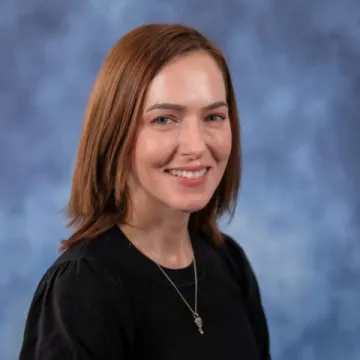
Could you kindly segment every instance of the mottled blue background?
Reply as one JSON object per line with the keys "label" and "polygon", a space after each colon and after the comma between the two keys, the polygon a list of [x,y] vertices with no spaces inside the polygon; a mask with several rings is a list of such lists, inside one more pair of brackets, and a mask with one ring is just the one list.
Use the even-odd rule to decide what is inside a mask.
{"label": "mottled blue background", "polygon": [[359,243],[360,227],[360,4],[358,0],[240,1],[232,0],[139,1],[92,0],[87,1],[1,0],[0,5],[0,274],[0,360],[14,360],[18,354],[27,310],[36,285],[46,268],[55,259],[58,242],[67,235],[62,211],[69,196],[69,186],[82,118],[89,92],[102,60],[114,42],[128,30],[145,22],[183,22],[197,27],[219,43],[229,59],[238,96],[243,131],[244,177],[237,215],[228,230],[246,249],[260,281],[271,332],[273,358],[284,360],[360,360],[360,247]]}

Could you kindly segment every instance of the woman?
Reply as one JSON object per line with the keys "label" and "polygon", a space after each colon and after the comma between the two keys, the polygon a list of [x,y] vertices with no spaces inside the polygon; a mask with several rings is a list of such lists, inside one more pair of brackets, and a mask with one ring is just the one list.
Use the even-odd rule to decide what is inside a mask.
{"label": "woman", "polygon": [[20,360],[91,359],[169,359],[270,360],[268,331],[255,276],[241,247],[232,239],[220,233],[216,220],[223,214],[234,210],[240,182],[240,156],[239,123],[234,92],[228,68],[221,52],[199,32],[186,26],[153,24],[136,28],[118,41],[105,60],[94,86],[87,110],[74,173],[68,211],[75,234],[61,244],[62,254],[46,273],[37,288],[29,312],[20,356]]}

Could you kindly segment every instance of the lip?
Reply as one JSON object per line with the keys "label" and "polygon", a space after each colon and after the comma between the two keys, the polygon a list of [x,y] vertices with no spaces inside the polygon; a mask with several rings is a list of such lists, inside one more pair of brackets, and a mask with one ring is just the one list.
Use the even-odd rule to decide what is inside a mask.
{"label": "lip", "polygon": [[198,166],[196,167],[194,166],[192,167],[171,168],[174,169],[184,171],[194,171],[194,172],[206,169],[205,173],[200,177],[194,178],[190,178],[179,176],[173,176],[170,172],[169,170],[164,171],[169,174],[172,178],[175,181],[182,186],[184,186],[188,188],[195,188],[205,183],[207,177],[210,170],[210,167]]}
{"label": "lip", "polygon": [[166,169],[166,171],[173,170],[182,171],[186,171],[193,172],[200,171],[204,169],[209,169],[210,167],[211,166],[202,165],[198,165],[196,166],[190,166],[174,167]]}

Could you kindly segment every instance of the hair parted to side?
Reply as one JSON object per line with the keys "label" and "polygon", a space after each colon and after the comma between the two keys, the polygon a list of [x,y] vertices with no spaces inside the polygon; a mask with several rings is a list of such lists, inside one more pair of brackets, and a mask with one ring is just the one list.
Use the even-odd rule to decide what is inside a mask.
{"label": "hair parted to side", "polygon": [[234,214],[240,184],[241,166],[240,126],[235,95],[228,67],[221,51],[209,40],[193,28],[176,24],[148,24],[136,28],[128,33],[117,42],[106,57],[95,82],[87,107],[72,181],[71,194],[67,209],[68,225],[76,230],[70,238],[61,242],[60,251],[64,250],[74,243],[84,239],[91,239],[115,225],[125,223],[129,208],[126,180],[131,167],[131,162],[138,121],[143,111],[143,104],[150,82],[163,67],[177,56],[194,51],[206,51],[216,60],[223,74],[226,87],[232,133],[232,149],[224,175],[212,198],[205,208],[190,215],[189,230],[205,232],[216,245],[222,243],[222,237],[216,221],[225,213]]}

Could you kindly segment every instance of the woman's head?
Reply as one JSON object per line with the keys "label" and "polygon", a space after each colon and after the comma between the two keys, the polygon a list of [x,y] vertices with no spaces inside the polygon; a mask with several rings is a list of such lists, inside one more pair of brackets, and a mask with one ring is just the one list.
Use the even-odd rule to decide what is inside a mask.
{"label": "woman's head", "polygon": [[151,211],[162,211],[167,208],[191,214],[189,226],[192,230],[204,231],[220,242],[220,234],[215,220],[226,211],[233,212],[240,182],[240,156],[239,123],[235,98],[228,68],[221,52],[207,39],[194,29],[181,25],[154,24],[139,27],[127,34],[117,42],[105,60],[96,80],[87,109],[73,177],[71,196],[68,207],[70,223],[76,230],[72,237],[63,243],[63,249],[82,238],[90,238],[117,223],[126,222],[131,212],[138,206],[146,206]]}

